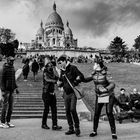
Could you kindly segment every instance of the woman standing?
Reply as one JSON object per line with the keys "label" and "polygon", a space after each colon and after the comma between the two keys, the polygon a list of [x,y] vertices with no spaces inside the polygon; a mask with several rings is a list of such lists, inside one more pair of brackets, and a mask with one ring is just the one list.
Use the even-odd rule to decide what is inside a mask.
{"label": "woman standing", "polygon": [[102,59],[98,56],[95,56],[95,64],[94,62],[92,77],[85,79],[88,80],[93,80],[95,85],[96,98],[95,105],[94,123],[93,132],[88,136],[92,137],[97,136],[97,131],[99,120],[99,119],[101,112],[103,106],[106,105],[106,113],[108,117],[109,122],[111,129],[112,135],[112,139],[117,139],[116,131],[115,120],[113,114],[113,107],[115,99],[114,92],[115,84],[107,79],[107,68],[103,63]]}

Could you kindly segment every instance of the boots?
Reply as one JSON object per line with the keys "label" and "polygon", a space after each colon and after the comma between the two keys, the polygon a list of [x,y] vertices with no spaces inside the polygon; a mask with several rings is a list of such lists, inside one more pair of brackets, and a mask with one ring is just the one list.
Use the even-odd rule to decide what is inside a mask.
{"label": "boots", "polygon": [[80,129],[79,128],[75,128],[75,132],[76,136],[80,136]]}

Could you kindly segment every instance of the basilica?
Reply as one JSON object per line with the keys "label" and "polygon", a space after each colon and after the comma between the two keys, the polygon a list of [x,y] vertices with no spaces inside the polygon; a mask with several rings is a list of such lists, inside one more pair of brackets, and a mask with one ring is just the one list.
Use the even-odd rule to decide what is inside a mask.
{"label": "basilica", "polygon": [[67,22],[64,29],[64,25],[61,17],[57,12],[56,8],[56,4],[54,3],[53,7],[53,11],[48,17],[44,27],[43,28],[43,23],[41,20],[40,27],[37,32],[35,39],[36,45],[37,43],[36,47],[39,48],[43,47],[44,48],[51,48],[49,49],[58,48],[66,48],[70,49],[73,48],[77,48],[77,39],[75,39],[73,38],[73,34],[68,21]]}

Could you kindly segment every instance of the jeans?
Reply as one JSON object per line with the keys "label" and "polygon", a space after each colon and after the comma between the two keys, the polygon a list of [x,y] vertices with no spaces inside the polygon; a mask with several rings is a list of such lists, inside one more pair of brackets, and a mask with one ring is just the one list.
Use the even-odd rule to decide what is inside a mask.
{"label": "jeans", "polygon": [[[115,98],[114,95],[111,95],[109,98],[109,103],[106,103],[106,113],[108,117],[109,122],[111,129],[112,134],[116,134],[116,130],[115,121],[113,114],[113,107]],[[99,121],[99,119],[103,105],[105,104],[103,103],[98,103],[98,97],[96,97],[95,108],[94,120],[94,124],[93,127],[94,125],[93,130],[95,132],[97,132],[98,125]]]}
{"label": "jeans", "polygon": [[58,125],[57,124],[57,111],[56,100],[56,96],[54,95],[49,95],[49,92],[48,95],[46,98],[43,98],[44,106],[44,110],[42,120],[42,125],[45,125],[47,122],[47,120],[49,112],[49,106],[51,108],[52,120],[52,126]]}
{"label": "jeans", "polygon": [[10,122],[13,109],[14,100],[14,96],[12,92],[8,91],[7,90],[3,96],[2,106],[1,117],[1,123]]}
{"label": "jeans", "polygon": [[78,115],[76,109],[77,99],[74,93],[72,93],[68,95],[65,93],[64,94],[65,107],[67,120],[69,127],[69,129],[72,130],[73,128],[73,122],[74,124],[76,129],[79,129],[79,120]]}

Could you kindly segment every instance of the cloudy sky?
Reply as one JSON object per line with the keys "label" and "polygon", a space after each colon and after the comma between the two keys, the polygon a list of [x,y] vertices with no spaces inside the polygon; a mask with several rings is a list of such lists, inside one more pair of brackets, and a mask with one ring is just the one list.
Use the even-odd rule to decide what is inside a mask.
{"label": "cloudy sky", "polygon": [[[78,38],[78,46],[81,47],[86,46],[90,46],[96,48],[106,48],[115,37],[118,36],[124,40],[130,49],[134,43],[134,39],[140,34],[140,0],[55,0],[58,14],[60,15],[63,21],[64,25],[66,25],[66,21],[69,20],[69,25],[73,32],[74,38]],[[35,38],[35,34],[40,26],[41,19],[45,25],[48,16],[53,12],[52,8],[54,0],[0,0],[0,27],[9,28],[15,33],[17,38],[21,42],[31,42],[31,40]]]}

